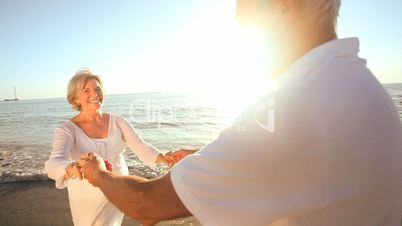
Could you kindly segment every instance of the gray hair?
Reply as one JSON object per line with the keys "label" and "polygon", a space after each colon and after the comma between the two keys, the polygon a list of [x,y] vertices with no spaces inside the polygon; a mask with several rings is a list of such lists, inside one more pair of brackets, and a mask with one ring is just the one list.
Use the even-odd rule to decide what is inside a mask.
{"label": "gray hair", "polygon": [[[304,19],[308,20],[313,21],[319,26],[331,26],[336,29],[337,24],[337,20],[341,3],[341,0],[297,0],[298,3],[301,10],[303,10],[306,15],[309,15]],[[285,0],[259,0],[260,2],[271,3],[280,3]],[[244,0],[245,3],[248,0]]]}
{"label": "gray hair", "polygon": [[[296,0],[300,8],[306,16],[305,20],[311,21],[318,26],[322,27],[326,27],[336,29],[337,25],[337,20],[341,3],[341,0]],[[236,14],[239,20],[248,23],[261,23],[265,20],[264,16],[267,12],[264,10],[276,6],[286,0],[237,0]]]}
{"label": "gray hair", "polygon": [[306,13],[310,14],[311,16],[307,19],[312,20],[313,20],[320,26],[332,26],[335,30],[337,26],[337,20],[339,13],[341,2],[341,0],[300,0],[300,2]]}

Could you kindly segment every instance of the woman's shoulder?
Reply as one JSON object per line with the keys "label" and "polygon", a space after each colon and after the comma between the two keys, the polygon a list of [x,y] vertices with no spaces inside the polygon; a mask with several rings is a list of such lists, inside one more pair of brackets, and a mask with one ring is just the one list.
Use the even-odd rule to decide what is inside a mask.
{"label": "woman's shoulder", "polygon": [[118,126],[121,130],[126,130],[128,128],[134,127],[133,126],[129,120],[125,117],[120,115],[112,114],[110,116],[111,121],[112,120],[113,120],[112,122]]}
{"label": "woman's shoulder", "polygon": [[68,119],[70,120],[67,120],[63,122],[60,124],[59,124],[58,128],[73,128],[74,124],[75,123],[71,120],[73,119]]}
{"label": "woman's shoulder", "polygon": [[128,120],[125,117],[117,114],[111,113],[107,112],[109,113],[103,113],[109,116],[109,120],[112,120],[118,123],[126,122]]}
{"label": "woman's shoulder", "polygon": [[55,129],[55,133],[60,132],[66,133],[71,135],[75,133],[75,129],[74,124],[71,120],[66,120],[68,121],[63,122],[56,127]]}

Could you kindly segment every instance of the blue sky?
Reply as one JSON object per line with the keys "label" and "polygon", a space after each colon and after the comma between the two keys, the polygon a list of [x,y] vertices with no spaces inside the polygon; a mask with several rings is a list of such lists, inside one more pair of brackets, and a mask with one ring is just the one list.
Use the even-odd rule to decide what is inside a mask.
{"label": "blue sky", "polygon": [[[81,67],[88,67],[104,77],[107,93],[122,93],[168,91],[186,92],[190,91],[207,92],[219,91],[223,89],[235,91],[247,84],[250,90],[264,89],[264,78],[263,72],[250,70],[258,56],[258,51],[250,52],[254,46],[239,46],[238,41],[244,38],[254,39],[250,35],[244,37],[235,31],[234,18],[235,0],[135,0],[101,1],[87,0],[83,1],[51,0],[0,0],[0,99],[13,97],[13,86],[17,87],[18,96],[22,99],[60,97],[65,96],[67,83],[76,70]],[[368,59],[368,65],[382,83],[402,82],[402,38],[402,1],[398,0],[370,1],[358,0],[344,0],[342,4],[339,21],[339,37],[359,36],[361,43],[361,57]],[[251,56],[243,58],[238,55]]]}

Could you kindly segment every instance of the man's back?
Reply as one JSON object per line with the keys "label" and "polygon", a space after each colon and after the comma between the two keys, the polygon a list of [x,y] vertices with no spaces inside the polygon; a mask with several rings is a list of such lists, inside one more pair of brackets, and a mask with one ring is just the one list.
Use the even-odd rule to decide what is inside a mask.
{"label": "man's back", "polygon": [[345,226],[370,225],[376,226],[399,225],[402,211],[400,196],[397,191],[399,187],[396,183],[401,180],[401,143],[402,136],[399,116],[390,97],[381,85],[366,67],[366,62],[357,57],[357,50],[349,49],[351,51],[335,55],[310,68],[304,78],[296,78],[287,89],[294,94],[298,94],[313,117],[319,130],[326,147],[324,155],[327,178],[327,205],[307,213],[283,219],[272,225],[276,226],[283,225],[289,226],[294,225],[341,225]]}

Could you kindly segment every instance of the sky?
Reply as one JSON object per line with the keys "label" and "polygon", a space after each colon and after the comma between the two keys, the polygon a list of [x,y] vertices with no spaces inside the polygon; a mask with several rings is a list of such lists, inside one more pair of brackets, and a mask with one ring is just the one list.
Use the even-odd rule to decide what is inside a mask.
{"label": "sky", "polygon": [[[264,59],[259,45],[262,41],[253,31],[239,27],[235,19],[235,0],[121,0],[117,1],[95,0],[76,1],[64,0],[0,0],[0,100],[13,97],[13,86],[17,87],[18,98],[23,99],[65,97],[67,84],[69,80],[80,67],[87,67],[103,77],[107,94],[150,92],[193,92],[209,95],[231,95],[235,93],[255,93],[265,89],[269,85],[268,76],[264,69]],[[367,59],[368,66],[382,83],[402,83],[402,77],[402,4],[402,0],[343,0],[338,25],[338,34],[339,38],[356,36],[360,38],[360,56]]]}

